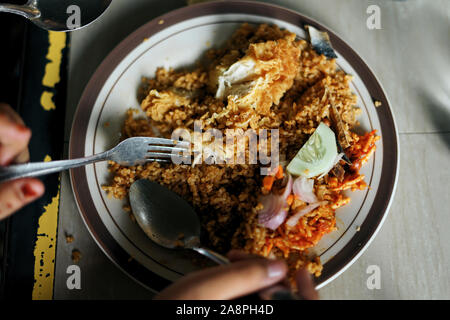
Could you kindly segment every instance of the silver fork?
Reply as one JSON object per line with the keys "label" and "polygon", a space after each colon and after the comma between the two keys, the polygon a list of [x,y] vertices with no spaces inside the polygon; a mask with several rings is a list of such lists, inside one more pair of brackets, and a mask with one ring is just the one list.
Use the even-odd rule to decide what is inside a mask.
{"label": "silver fork", "polygon": [[107,151],[83,158],[76,159],[45,162],[40,162],[16,165],[0,168],[0,183],[11,180],[27,177],[36,177],[86,165],[97,162],[110,160],[124,166],[132,166],[146,163],[151,161],[168,162],[172,159],[183,156],[190,146],[189,142],[178,141],[169,139],[150,137],[135,137],[124,140],[115,147]]}

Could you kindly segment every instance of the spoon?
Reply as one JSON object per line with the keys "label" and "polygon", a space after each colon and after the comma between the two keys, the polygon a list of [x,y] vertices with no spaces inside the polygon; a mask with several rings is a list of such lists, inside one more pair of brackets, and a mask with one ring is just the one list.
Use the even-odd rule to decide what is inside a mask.
{"label": "spoon", "polygon": [[101,16],[113,0],[29,0],[25,5],[7,4],[0,4],[0,12],[7,12],[20,15],[28,19],[43,29],[55,31],[73,31],[84,27],[91,23]]}
{"label": "spoon", "polygon": [[129,195],[132,211],[139,225],[151,240],[167,249],[184,248],[194,250],[219,264],[228,264],[231,262],[227,258],[200,245],[200,221],[194,209],[183,199],[175,193],[157,183],[151,181],[146,179],[139,179],[131,185]]}
{"label": "spoon", "polygon": [[[186,201],[176,194],[165,187],[146,179],[139,179],[131,185],[129,195],[132,211],[139,225],[151,240],[164,247],[171,249],[182,247],[194,250],[221,265],[229,264],[231,262],[227,258],[200,245],[200,222],[198,217],[194,210]],[[259,291],[259,297],[275,300],[297,300],[301,299],[286,288],[279,285],[275,285]]]}

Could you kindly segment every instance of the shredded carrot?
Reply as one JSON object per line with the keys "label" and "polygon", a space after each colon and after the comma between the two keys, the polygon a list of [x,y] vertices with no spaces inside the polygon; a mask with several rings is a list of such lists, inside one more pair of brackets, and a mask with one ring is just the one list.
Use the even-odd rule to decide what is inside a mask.
{"label": "shredded carrot", "polygon": [[270,253],[273,247],[273,243],[268,243],[265,247],[265,256],[267,257]]}
{"label": "shredded carrot", "polygon": [[[343,190],[362,190],[368,187],[364,180],[364,175],[359,173],[361,166],[370,159],[371,155],[375,152],[376,146],[375,142],[380,139],[375,130],[360,136],[356,134],[352,135],[352,145],[344,151],[353,163],[349,169],[345,169],[345,173],[342,181],[335,176],[329,176],[326,185],[327,193],[323,194],[322,199],[330,203],[316,209],[315,213],[308,215],[308,217],[302,217],[294,227],[290,227],[285,223],[281,224],[274,232],[267,233],[265,237],[266,242],[261,248],[261,252],[264,256],[268,256],[273,250],[277,254],[281,253],[286,259],[292,254],[299,253],[306,254],[306,250],[316,245],[324,235],[336,229],[336,225],[335,210],[348,204],[350,200],[349,196],[344,195]],[[273,189],[279,186],[272,186],[274,182],[286,176],[282,167],[278,166],[271,171],[270,176],[265,177],[263,181],[264,189]],[[286,199],[287,211],[291,212],[305,204],[294,194],[290,194]],[[279,192],[280,194],[286,190],[284,189]]]}
{"label": "shredded carrot", "polygon": [[290,194],[287,198],[286,200],[288,205],[290,206],[293,202],[295,197],[293,194]]}
{"label": "shredded carrot", "polygon": [[282,166],[280,164],[278,167],[277,173],[276,171],[275,178],[278,179],[282,179],[284,175]]}
{"label": "shredded carrot", "polygon": [[263,180],[263,186],[266,190],[270,191],[272,189],[273,183],[275,179],[275,177],[273,176],[265,176]]}

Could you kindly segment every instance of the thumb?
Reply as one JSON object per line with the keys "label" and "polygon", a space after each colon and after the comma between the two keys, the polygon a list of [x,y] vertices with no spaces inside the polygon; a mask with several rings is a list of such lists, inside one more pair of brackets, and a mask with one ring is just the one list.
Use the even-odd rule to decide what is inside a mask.
{"label": "thumb", "polygon": [[205,300],[232,299],[253,293],[272,285],[282,280],[286,275],[287,271],[287,267],[284,261],[257,258],[255,259],[243,260],[227,265],[219,266],[200,271],[195,272],[188,275],[164,290],[155,299],[169,299],[182,300],[186,299],[193,300]]}

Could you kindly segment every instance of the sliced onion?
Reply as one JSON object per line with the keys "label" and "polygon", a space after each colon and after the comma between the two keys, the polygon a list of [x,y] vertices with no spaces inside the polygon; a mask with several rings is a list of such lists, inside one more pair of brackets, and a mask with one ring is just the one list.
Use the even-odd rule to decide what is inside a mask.
{"label": "sliced onion", "polygon": [[285,220],[287,216],[287,205],[285,200],[282,196],[270,194],[265,196],[260,199],[261,204],[263,205],[263,209],[258,213],[258,222],[265,227],[274,230],[280,226]]}
{"label": "sliced onion", "polygon": [[278,213],[273,216],[272,219],[271,219],[263,224],[263,226],[270,229],[275,230],[284,222],[287,216],[288,211],[285,209],[281,209]]}
{"label": "sliced onion", "polygon": [[323,204],[324,204],[328,203],[325,201],[321,201],[323,202],[318,202],[310,204],[297,211],[294,215],[289,218],[286,223],[288,226],[293,227],[297,224],[300,218],[307,214],[311,212],[315,209]]}
{"label": "sliced onion", "polygon": [[330,167],[326,169],[324,173],[317,178],[320,179],[325,176],[325,175],[329,173],[330,170],[334,168],[334,167],[342,158],[345,154],[346,153],[339,153],[336,157],[331,166]]}
{"label": "sliced onion", "polygon": [[283,207],[284,202],[281,196],[277,196],[271,193],[260,198],[259,201],[263,206],[263,208],[259,211],[258,216],[258,223],[263,224],[271,219],[274,215],[280,211]]}
{"label": "sliced onion", "polygon": [[308,203],[314,203],[318,201],[316,196],[314,193],[314,180],[312,179],[308,179],[304,177],[300,176],[293,182],[293,186],[292,188],[295,195],[301,200]]}
{"label": "sliced onion", "polygon": [[283,199],[285,199],[285,201],[292,192],[293,180],[292,175],[288,174],[288,181],[286,185],[285,189],[282,195]]}

